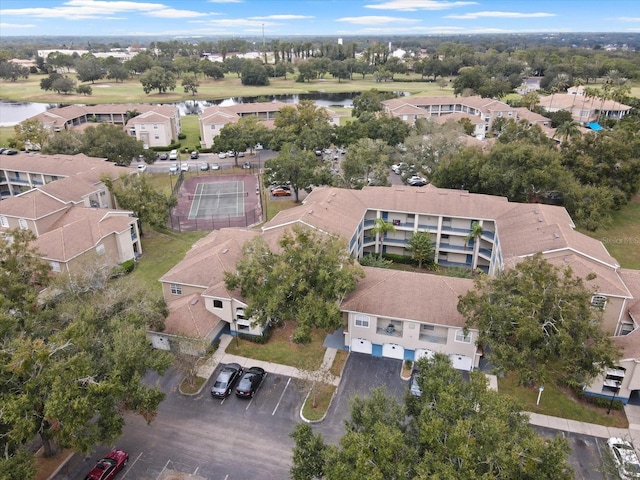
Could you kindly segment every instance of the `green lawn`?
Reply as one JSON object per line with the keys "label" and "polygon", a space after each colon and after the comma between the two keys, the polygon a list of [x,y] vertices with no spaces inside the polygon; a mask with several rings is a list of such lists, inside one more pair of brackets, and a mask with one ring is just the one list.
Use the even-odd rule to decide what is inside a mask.
{"label": "green lawn", "polygon": [[525,411],[590,423],[620,428],[628,428],[628,422],[623,411],[612,410],[611,414],[607,414],[607,409],[599,408],[581,401],[577,399],[566,391],[562,390],[553,384],[545,385],[540,398],[540,404],[536,406],[537,399],[539,391],[537,386],[530,388],[521,387],[517,385],[516,376],[508,373],[504,378],[500,378],[498,382],[498,391],[502,394],[508,395],[516,399]]}
{"label": "green lawn", "polygon": [[187,137],[180,141],[182,148],[187,148],[189,152],[200,149],[200,140],[199,117],[196,115],[181,116],[182,133]]}
{"label": "green lawn", "polygon": [[184,258],[185,254],[197,240],[205,236],[208,232],[184,232],[180,233],[169,230],[162,232],[156,231],[146,226],[143,229],[142,244],[143,254],[138,261],[132,276],[136,281],[144,283],[150,292],[161,295],[161,286],[158,279]]}
{"label": "green lawn", "polygon": [[234,339],[225,350],[227,353],[269,362],[292,366],[300,369],[315,370],[319,368],[324,357],[325,349],[322,345],[327,332],[316,330],[312,330],[312,342],[308,344],[297,344],[292,342],[292,335],[295,324],[288,320],[285,325],[275,328],[267,344],[259,344],[241,339]]}
{"label": "green lawn", "polygon": [[[138,79],[131,79],[123,82],[100,81],[91,85],[93,92],[91,96],[75,95],[64,95],[40,90],[40,82],[44,75],[31,74],[28,79],[21,79],[15,82],[0,81],[0,98],[18,101],[48,103],[90,103],[94,104],[109,103],[165,103],[189,100],[207,100],[243,96],[266,96],[278,94],[301,94],[314,92],[335,93],[366,91],[374,88],[381,91],[406,92],[434,96],[453,96],[453,90],[450,86],[442,89],[434,83],[424,82],[400,81],[420,78],[416,75],[398,76],[397,81],[377,83],[371,74],[363,80],[359,76],[350,81],[339,81],[329,77],[310,82],[301,83],[295,82],[294,77],[270,79],[270,85],[261,87],[243,86],[237,75],[227,75],[223,80],[215,80],[199,78],[200,84],[197,95],[185,94],[178,79],[175,91],[162,94],[155,93],[145,94]],[[68,74],[73,78],[75,74]]]}
{"label": "green lawn", "polygon": [[640,195],[637,195],[631,202],[613,215],[613,223],[608,229],[601,229],[596,232],[584,232],[596,239],[601,240],[611,255],[616,258],[622,267],[632,269],[640,269]]}

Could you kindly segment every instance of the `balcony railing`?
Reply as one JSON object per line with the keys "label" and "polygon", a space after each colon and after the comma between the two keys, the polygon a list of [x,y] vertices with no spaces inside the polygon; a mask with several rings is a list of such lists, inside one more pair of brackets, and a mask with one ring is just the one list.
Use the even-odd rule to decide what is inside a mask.
{"label": "balcony railing", "polygon": [[421,333],[419,336],[419,340],[425,342],[440,344],[446,344],[447,342],[447,337],[443,337],[439,336],[424,334]]}

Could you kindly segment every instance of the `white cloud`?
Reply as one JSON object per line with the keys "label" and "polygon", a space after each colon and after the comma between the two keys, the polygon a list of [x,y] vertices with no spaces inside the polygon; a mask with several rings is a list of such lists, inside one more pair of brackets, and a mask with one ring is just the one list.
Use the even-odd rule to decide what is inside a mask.
{"label": "white cloud", "polygon": [[364,16],[360,17],[345,17],[337,19],[335,21],[355,24],[372,25],[380,25],[392,23],[399,24],[397,23],[402,23],[406,24],[411,23],[418,23],[421,21],[417,19],[395,17],[385,16]]}
{"label": "white cloud", "polygon": [[209,3],[220,3],[218,4],[227,3],[241,3],[244,1],[242,0],[208,0]]}
{"label": "white cloud", "polygon": [[640,22],[640,17],[619,17],[617,18],[612,19],[615,20],[623,22]]}
{"label": "white cloud", "polygon": [[277,14],[273,15],[270,15],[262,17],[249,17],[252,19],[261,19],[282,20],[290,20],[305,19],[309,19],[316,18],[313,16],[302,15],[284,14]]}
{"label": "white cloud", "polygon": [[36,26],[37,25],[29,24],[16,24],[4,23],[0,23],[0,29],[5,28],[35,28]]}
{"label": "white cloud", "polygon": [[164,8],[156,11],[146,12],[148,16],[163,18],[191,18],[198,17],[207,16],[207,14],[199,12],[184,10],[179,10],[171,8]]}
{"label": "white cloud", "polygon": [[445,10],[464,6],[477,5],[477,2],[469,1],[451,1],[429,0],[389,0],[381,3],[364,5],[365,8],[391,10],[408,11],[431,10]]}
{"label": "white cloud", "polygon": [[266,22],[262,20],[252,19],[217,19],[205,23],[211,27],[257,27],[268,26],[268,27],[277,25],[277,23],[270,22]]}
{"label": "white cloud", "polygon": [[535,18],[554,17],[556,14],[540,12],[532,13],[506,12],[494,11],[485,11],[481,12],[468,13],[461,15],[447,15],[443,18],[464,19],[493,18]]}
{"label": "white cloud", "polygon": [[63,18],[69,20],[82,20],[94,18],[105,19],[111,18],[115,15],[123,13],[136,13],[152,15],[158,17],[163,16],[179,18],[199,16],[205,14],[184,10],[172,9],[161,3],[151,3],[128,1],[81,0],[80,0],[68,0],[62,6],[47,8],[42,7],[10,9],[0,10],[0,16],[26,16],[34,18]]}

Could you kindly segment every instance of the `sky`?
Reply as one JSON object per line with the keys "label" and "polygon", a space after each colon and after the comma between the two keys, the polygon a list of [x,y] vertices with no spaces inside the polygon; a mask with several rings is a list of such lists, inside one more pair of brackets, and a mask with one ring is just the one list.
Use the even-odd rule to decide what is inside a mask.
{"label": "sky", "polygon": [[0,36],[46,36],[68,35],[81,36],[164,35],[178,37],[184,36],[281,37],[292,35],[323,35],[345,37],[352,35],[403,35],[560,32],[640,32],[640,0],[391,0],[164,0],[156,1],[134,0],[0,0]]}

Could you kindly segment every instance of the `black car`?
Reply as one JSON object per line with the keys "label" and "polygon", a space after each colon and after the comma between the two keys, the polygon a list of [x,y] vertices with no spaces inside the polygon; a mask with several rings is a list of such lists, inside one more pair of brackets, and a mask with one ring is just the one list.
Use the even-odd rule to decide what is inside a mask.
{"label": "black car", "polygon": [[211,395],[218,398],[224,398],[231,393],[234,385],[243,372],[242,367],[236,363],[229,363],[220,372],[217,377],[211,390]]}
{"label": "black car", "polygon": [[199,152],[197,151],[192,151],[190,155],[190,158],[193,159],[198,159],[199,157]]}
{"label": "black car", "polygon": [[236,396],[243,398],[253,398],[253,397],[266,376],[265,370],[259,367],[252,367],[244,371],[243,375],[235,389]]}

